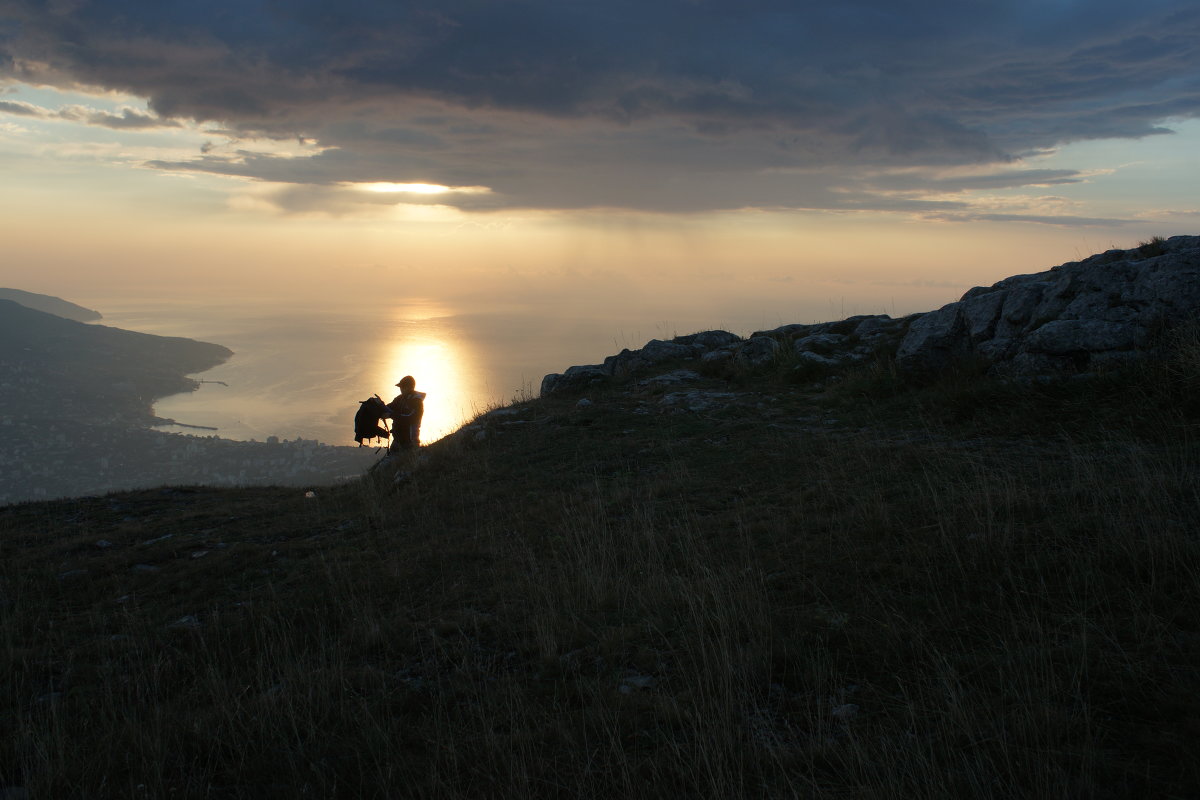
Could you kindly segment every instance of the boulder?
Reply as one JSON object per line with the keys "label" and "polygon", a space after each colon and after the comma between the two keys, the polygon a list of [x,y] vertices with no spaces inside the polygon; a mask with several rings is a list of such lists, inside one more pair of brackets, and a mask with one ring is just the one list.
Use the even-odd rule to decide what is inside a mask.
{"label": "boulder", "polygon": [[1083,352],[1089,353],[1128,350],[1142,345],[1146,342],[1147,330],[1133,322],[1118,322],[1099,319],[1059,319],[1049,321],[1033,331],[1025,338],[1024,346],[1027,351],[1061,355]]}
{"label": "boulder", "polygon": [[544,376],[540,389],[541,395],[546,396],[562,390],[583,388],[593,383],[608,379],[612,373],[599,365],[570,366],[565,373],[554,373]]}
{"label": "boulder", "polygon": [[673,343],[689,346],[695,351],[701,354],[707,352],[730,346],[742,341],[740,337],[732,333],[722,330],[711,330],[678,337],[672,340]]}
{"label": "boulder", "polygon": [[752,334],[751,338],[767,336],[783,341],[793,340],[818,332],[824,328],[824,324],[803,324],[796,323],[781,326],[768,331],[757,331]]}
{"label": "boulder", "polygon": [[822,355],[815,352],[804,350],[799,350],[796,355],[796,359],[798,366],[808,367],[831,368],[838,366],[840,362],[837,359]]}
{"label": "boulder", "polygon": [[828,356],[843,350],[848,337],[844,334],[828,333],[817,333],[795,340],[794,347],[797,352],[812,352],[822,355]]}
{"label": "boulder", "polygon": [[854,329],[854,335],[865,341],[873,341],[881,338],[895,335],[905,323],[905,319],[895,319],[887,315],[874,315],[862,317]]}
{"label": "boulder", "polygon": [[897,363],[903,369],[913,372],[939,370],[955,359],[967,354],[965,335],[967,327],[966,317],[958,303],[945,306],[938,310],[922,315],[911,324],[896,354]]}
{"label": "boulder", "polygon": [[775,359],[780,349],[780,345],[777,340],[769,336],[753,336],[738,347],[735,355],[738,360],[750,366],[761,366],[771,362]]}
{"label": "boulder", "polygon": [[657,363],[669,360],[690,358],[696,354],[689,345],[670,341],[655,340],[648,341],[638,353],[642,360],[649,363]]}

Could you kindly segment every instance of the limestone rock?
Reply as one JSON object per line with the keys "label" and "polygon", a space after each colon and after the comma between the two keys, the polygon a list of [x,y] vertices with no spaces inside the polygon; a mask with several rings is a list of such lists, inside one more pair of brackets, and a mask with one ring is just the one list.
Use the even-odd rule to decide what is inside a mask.
{"label": "limestone rock", "polygon": [[838,366],[839,362],[837,359],[822,355],[815,352],[804,350],[800,350],[796,355],[799,365],[809,367],[832,368]]}
{"label": "limestone rock", "polygon": [[1040,273],[1012,276],[989,287],[972,288],[958,301],[914,320],[897,351],[898,366],[909,371],[938,370],[957,358],[973,355],[987,360],[995,372],[1027,376],[1088,371],[1102,366],[1129,363],[1144,357],[1156,331],[1197,318],[1200,308],[1200,236],[1175,236],[1158,246],[1108,251],[1077,262],[1070,262]]}
{"label": "limestone rock", "polygon": [[1145,343],[1147,331],[1133,322],[1114,322],[1101,319],[1059,319],[1049,321],[1029,334],[1025,340],[1025,346],[1028,351],[1062,355],[1083,351],[1093,352],[1100,351],[1126,350]]}
{"label": "limestone rock", "polygon": [[672,340],[673,342],[691,347],[694,351],[705,352],[733,345],[741,341],[741,337],[723,330],[711,330],[678,337]]}
{"label": "limestone rock", "polygon": [[562,373],[552,373],[544,377],[541,386],[541,396],[547,396],[563,390],[577,390],[598,382],[624,377],[640,369],[666,361],[704,358],[715,353],[725,353],[724,357],[730,357],[731,350],[742,341],[740,337],[724,330],[712,330],[676,337],[669,341],[653,339],[637,350],[623,349],[620,353],[607,357],[602,364],[573,366]]}
{"label": "limestone rock", "polygon": [[680,343],[657,340],[650,340],[639,352],[640,359],[650,363],[657,363],[668,360],[689,358],[695,354],[692,348],[688,345]]}
{"label": "limestone rock", "polygon": [[842,349],[848,337],[844,334],[830,333],[816,333],[796,340],[794,345],[797,352],[813,352],[824,356],[828,356]]}
{"label": "limestone rock", "polygon": [[1200,316],[1200,236],[1176,236],[1152,247],[1110,251],[1041,272],[1011,276],[988,287],[973,287],[958,301],[931,312],[899,318],[882,315],[859,315],[832,322],[786,325],[752,334],[748,340],[718,329],[663,340],[653,339],[637,350],[626,349],[596,365],[574,366],[543,378],[542,396],[565,390],[581,390],[596,383],[626,378],[659,363],[697,360],[705,366],[732,359],[748,367],[766,367],[785,353],[802,368],[836,369],[894,353],[898,367],[909,372],[935,372],[963,358],[981,359],[995,372],[1031,376],[1075,373],[1131,363],[1145,356],[1157,332]]}
{"label": "limestone rock", "polygon": [[698,381],[702,378],[698,373],[692,370],[680,369],[667,373],[653,376],[639,382],[638,386],[671,385],[676,385]]}
{"label": "limestone rock", "polygon": [[780,345],[777,340],[769,336],[755,336],[741,344],[736,353],[737,359],[751,366],[760,366],[770,362],[776,357],[780,349]]}
{"label": "limestone rock", "polygon": [[782,341],[794,340],[798,338],[802,338],[823,329],[824,324],[789,324],[767,331],[759,331],[752,334],[751,338],[763,336],[770,336]]}
{"label": "limestone rock", "polygon": [[708,364],[713,364],[731,360],[734,356],[732,349],[726,348],[716,349],[718,350],[709,351],[701,356],[701,361]]}
{"label": "limestone rock", "polygon": [[912,323],[897,352],[897,361],[901,368],[912,370],[934,370],[946,366],[950,361],[967,353],[964,336],[968,324],[961,308],[957,302],[921,316]]}
{"label": "limestone rock", "polygon": [[599,381],[605,380],[613,374],[597,364],[569,367],[564,374],[554,373],[546,375],[543,379],[540,390],[542,397],[566,389],[578,389]]}

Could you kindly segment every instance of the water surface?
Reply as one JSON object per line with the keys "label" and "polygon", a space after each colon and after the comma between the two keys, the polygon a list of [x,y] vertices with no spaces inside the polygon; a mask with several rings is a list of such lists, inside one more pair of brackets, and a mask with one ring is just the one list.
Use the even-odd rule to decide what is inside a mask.
{"label": "water surface", "polygon": [[[104,315],[103,324],[162,335],[180,336],[218,343],[236,352],[228,362],[193,377],[204,381],[198,391],[160,399],[155,405],[157,415],[188,425],[214,428],[217,435],[232,439],[313,439],[330,444],[353,444],[352,421],[359,401],[376,394],[390,401],[400,378],[411,373],[428,396],[422,436],[424,442],[437,440],[487,408],[537,393],[543,375],[577,364],[597,362],[623,347],[638,347],[651,337],[674,335],[674,330],[641,330],[633,323],[611,318],[570,318],[518,313],[458,313],[433,305],[407,304],[305,309],[254,302],[216,304],[176,300],[93,300]],[[166,426],[164,430],[198,432],[192,428]]]}

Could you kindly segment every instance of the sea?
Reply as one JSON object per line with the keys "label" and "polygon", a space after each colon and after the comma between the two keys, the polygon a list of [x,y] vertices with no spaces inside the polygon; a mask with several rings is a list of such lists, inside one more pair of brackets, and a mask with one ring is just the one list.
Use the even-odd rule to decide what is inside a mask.
{"label": "sea", "polygon": [[221,344],[235,352],[227,362],[192,376],[201,383],[196,391],[158,399],[154,407],[158,417],[176,421],[160,430],[243,440],[313,440],[332,445],[353,445],[353,418],[360,402],[376,394],[388,402],[398,393],[395,383],[408,374],[427,395],[421,441],[428,443],[448,435],[484,411],[538,395],[543,376],[579,364],[597,363],[626,347],[636,349],[649,340],[700,330],[703,326],[680,330],[679,323],[652,323],[615,316],[559,315],[518,310],[456,312],[435,304],[413,303],[298,307],[294,304],[257,301],[219,302],[183,298],[151,299],[87,298],[87,304],[104,314],[100,324],[165,336],[178,336]]}

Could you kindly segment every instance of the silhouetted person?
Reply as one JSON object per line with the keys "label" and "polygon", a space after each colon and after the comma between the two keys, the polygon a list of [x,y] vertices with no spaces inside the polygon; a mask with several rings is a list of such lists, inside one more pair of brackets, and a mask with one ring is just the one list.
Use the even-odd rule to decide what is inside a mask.
{"label": "silhouetted person", "polygon": [[413,449],[419,446],[420,427],[423,414],[423,404],[426,394],[415,390],[415,379],[411,376],[405,376],[396,385],[402,391],[388,406],[393,422],[393,440],[390,450]]}

